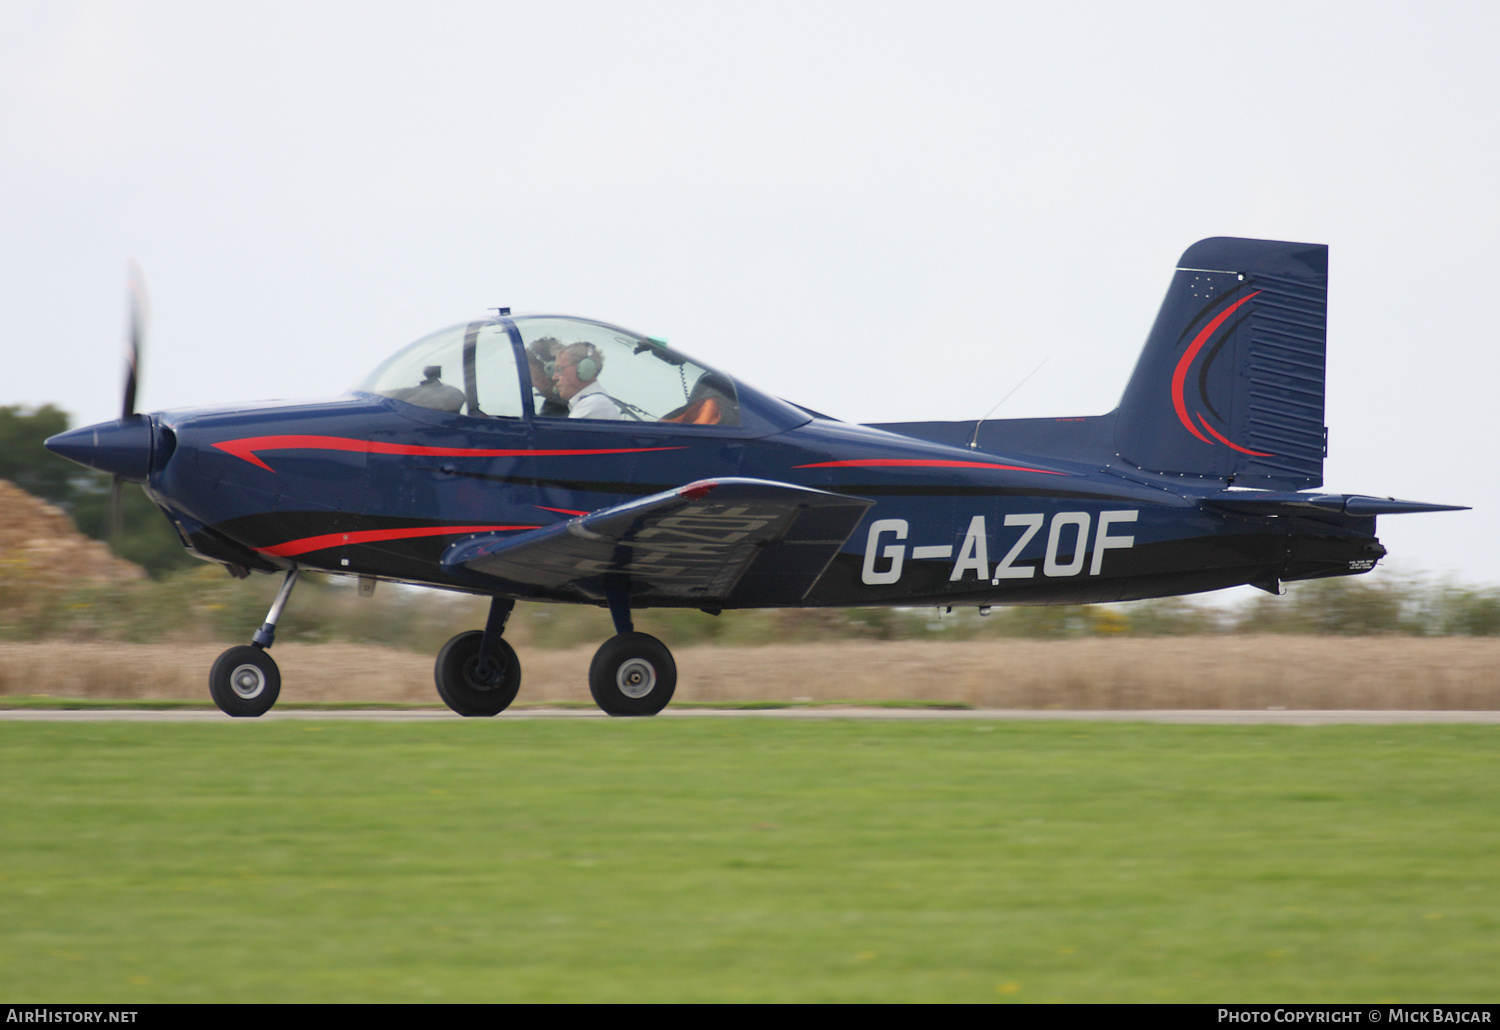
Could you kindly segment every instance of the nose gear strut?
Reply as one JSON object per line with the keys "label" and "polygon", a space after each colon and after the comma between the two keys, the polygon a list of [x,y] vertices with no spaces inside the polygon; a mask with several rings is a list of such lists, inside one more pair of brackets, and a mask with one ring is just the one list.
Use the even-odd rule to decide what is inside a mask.
{"label": "nose gear strut", "polygon": [[300,568],[294,566],[288,573],[263,623],[253,636],[251,644],[232,647],[219,656],[211,670],[209,680],[211,696],[220,709],[232,717],[257,717],[270,710],[278,698],[281,680],[278,666],[267,652],[274,640],[275,629],[300,574]]}

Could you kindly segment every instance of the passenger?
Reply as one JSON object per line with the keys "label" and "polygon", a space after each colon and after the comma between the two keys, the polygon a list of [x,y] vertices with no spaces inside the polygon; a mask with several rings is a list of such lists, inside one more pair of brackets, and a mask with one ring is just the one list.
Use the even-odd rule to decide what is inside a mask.
{"label": "passenger", "polygon": [[557,338],[548,336],[537,339],[528,346],[527,351],[532,387],[540,400],[535,409],[538,415],[550,417],[569,417],[569,407],[563,398],[558,394],[557,385],[553,378],[555,358],[562,345]]}
{"label": "passenger", "polygon": [[570,418],[607,419],[619,420],[625,416],[622,406],[606,393],[597,381],[603,367],[604,357],[594,345],[580,342],[565,346],[557,355],[554,364],[553,378],[557,385],[557,393],[567,404]]}

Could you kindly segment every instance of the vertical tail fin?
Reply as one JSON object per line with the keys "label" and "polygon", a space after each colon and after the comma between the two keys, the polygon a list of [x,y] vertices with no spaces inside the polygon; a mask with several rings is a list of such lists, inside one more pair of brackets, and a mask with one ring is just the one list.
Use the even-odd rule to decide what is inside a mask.
{"label": "vertical tail fin", "polygon": [[1321,487],[1326,438],[1324,419],[1327,247],[1322,245],[1214,237],[1194,244],[1184,253],[1119,408],[1114,441],[1121,459],[1144,470],[1221,480],[1240,486],[1293,490]]}

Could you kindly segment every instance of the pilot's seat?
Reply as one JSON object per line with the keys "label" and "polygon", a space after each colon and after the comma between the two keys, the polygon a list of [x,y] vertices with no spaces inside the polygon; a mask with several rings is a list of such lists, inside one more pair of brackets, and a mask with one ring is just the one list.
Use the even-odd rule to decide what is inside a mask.
{"label": "pilot's seat", "polygon": [[415,387],[388,391],[384,395],[415,405],[443,412],[459,413],[466,403],[465,391],[441,381],[442,367],[437,365],[430,365],[423,368],[424,379]]}
{"label": "pilot's seat", "polygon": [[738,425],[739,413],[733,386],[724,376],[714,372],[706,372],[697,380],[690,394],[688,403],[664,415],[659,421],[701,425]]}

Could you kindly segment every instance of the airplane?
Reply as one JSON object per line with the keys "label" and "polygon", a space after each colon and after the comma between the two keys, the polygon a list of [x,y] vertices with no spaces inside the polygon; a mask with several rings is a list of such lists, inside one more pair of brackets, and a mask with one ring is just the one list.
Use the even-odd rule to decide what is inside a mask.
{"label": "airplane", "polygon": [[281,574],[282,586],[250,644],[227,649],[210,670],[210,696],[229,717],[259,717],[278,700],[282,678],[269,650],[293,587],[304,570],[359,578],[362,591],[383,580],[489,596],[487,625],[451,638],[436,657],[438,695],[459,716],[496,716],[518,696],[522,667],[503,630],[517,600],[605,606],[617,633],[599,647],[588,672],[592,698],[610,716],[654,716],[672,699],[678,674],[667,645],[633,629],[632,611],[659,606],[704,609],[846,606],[976,606],[1118,602],[1252,585],[1276,594],[1290,581],[1368,573],[1387,552],[1375,535],[1378,515],[1455,510],[1461,507],[1319,491],[1328,435],[1324,424],[1327,246],[1212,237],[1185,251],[1117,409],[1100,416],[851,425],[757,390],[653,338],[596,320],[501,309],[425,336],[385,360],[349,394],[323,403],[273,403],[138,414],[134,410],[140,320],[135,320],[122,418],[50,437],[53,453],[144,487],[193,554],[238,576]]}

